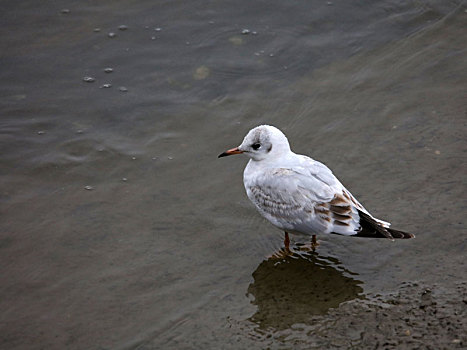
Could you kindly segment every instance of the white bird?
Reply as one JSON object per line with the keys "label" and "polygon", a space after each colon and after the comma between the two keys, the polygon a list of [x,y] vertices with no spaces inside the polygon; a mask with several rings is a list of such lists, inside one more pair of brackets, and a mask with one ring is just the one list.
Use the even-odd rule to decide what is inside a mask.
{"label": "white bird", "polygon": [[243,153],[247,155],[250,159],[244,171],[244,184],[248,197],[262,216],[274,225],[285,232],[285,249],[289,251],[289,233],[311,235],[313,250],[317,245],[316,234],[335,234],[358,237],[390,238],[389,239],[416,237],[412,234],[389,228],[390,223],[373,217],[338,180],[327,166],[307,156],[292,153],[287,137],[276,127],[265,125],[261,125],[249,131],[240,146],[230,149],[218,156],[221,157]]}

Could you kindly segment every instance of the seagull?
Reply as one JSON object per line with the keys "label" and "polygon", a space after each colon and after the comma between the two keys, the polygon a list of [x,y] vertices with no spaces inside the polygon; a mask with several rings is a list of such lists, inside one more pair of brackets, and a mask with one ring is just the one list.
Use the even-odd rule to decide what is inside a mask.
{"label": "seagull", "polygon": [[284,241],[285,249],[289,253],[289,233],[312,236],[311,246],[313,250],[318,246],[316,235],[333,234],[356,237],[386,238],[391,240],[414,238],[413,234],[390,228],[390,223],[373,217],[341,183],[327,166],[307,156],[294,153],[291,149],[287,137],[278,128],[268,125],[260,125],[249,131],[240,145],[224,152],[217,157],[223,157],[238,154],[246,154],[250,159],[244,171],[243,182],[248,197],[262,216],[275,226],[284,231],[285,236]]}

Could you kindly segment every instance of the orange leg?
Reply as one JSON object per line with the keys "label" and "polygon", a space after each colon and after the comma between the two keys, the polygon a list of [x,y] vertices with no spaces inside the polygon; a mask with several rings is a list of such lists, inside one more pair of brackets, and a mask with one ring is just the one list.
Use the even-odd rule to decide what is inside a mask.
{"label": "orange leg", "polygon": [[319,243],[317,241],[316,235],[312,235],[312,240],[311,245],[313,252],[319,245]]}
{"label": "orange leg", "polygon": [[290,247],[290,239],[288,234],[289,233],[284,231],[285,236],[284,237],[284,248],[282,248],[278,251],[273,254],[272,254],[271,258],[276,259],[284,259],[293,254],[290,250],[289,245]]}
{"label": "orange leg", "polygon": [[285,234],[284,243],[285,249],[288,253],[290,251],[289,247],[290,241],[289,237],[288,232],[284,232]]}

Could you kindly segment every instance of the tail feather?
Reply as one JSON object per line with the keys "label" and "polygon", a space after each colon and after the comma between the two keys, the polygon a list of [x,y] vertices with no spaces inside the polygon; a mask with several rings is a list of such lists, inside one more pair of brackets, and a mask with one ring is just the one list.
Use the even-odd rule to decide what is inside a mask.
{"label": "tail feather", "polygon": [[358,210],[359,215],[360,219],[361,230],[354,236],[357,237],[387,238],[390,239],[405,239],[414,238],[415,236],[414,234],[408,233],[390,228],[381,226],[377,221],[367,214],[362,212],[363,211]]}
{"label": "tail feather", "polygon": [[415,238],[415,235],[411,233],[409,233],[402,231],[389,228],[386,228],[386,230],[388,230],[395,239],[406,239]]}

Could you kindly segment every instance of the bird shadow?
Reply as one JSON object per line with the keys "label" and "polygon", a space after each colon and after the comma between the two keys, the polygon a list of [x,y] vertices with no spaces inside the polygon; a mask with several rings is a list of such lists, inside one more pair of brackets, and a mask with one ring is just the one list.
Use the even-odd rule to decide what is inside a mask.
{"label": "bird shadow", "polygon": [[253,297],[252,304],[257,305],[257,310],[249,319],[263,329],[271,328],[278,330],[285,329],[296,323],[307,323],[313,315],[324,315],[332,308],[336,308],[343,302],[359,298],[363,299],[363,282],[354,278],[359,274],[354,273],[343,267],[339,260],[333,257],[320,256],[317,252],[303,252],[295,246],[289,254],[273,256],[262,262],[252,274],[254,281],[248,286],[248,295]]}

